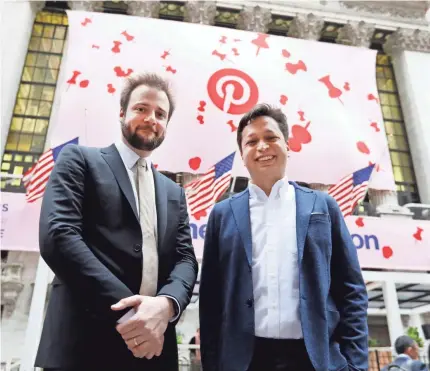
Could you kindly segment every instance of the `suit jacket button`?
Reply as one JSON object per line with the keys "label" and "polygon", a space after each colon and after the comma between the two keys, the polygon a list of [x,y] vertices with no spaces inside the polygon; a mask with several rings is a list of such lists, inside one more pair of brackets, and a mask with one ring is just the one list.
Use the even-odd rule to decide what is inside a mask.
{"label": "suit jacket button", "polygon": [[136,252],[140,252],[142,249],[142,245],[140,244],[135,244],[133,250]]}
{"label": "suit jacket button", "polygon": [[246,304],[250,309],[253,305],[253,299],[249,299],[246,301]]}

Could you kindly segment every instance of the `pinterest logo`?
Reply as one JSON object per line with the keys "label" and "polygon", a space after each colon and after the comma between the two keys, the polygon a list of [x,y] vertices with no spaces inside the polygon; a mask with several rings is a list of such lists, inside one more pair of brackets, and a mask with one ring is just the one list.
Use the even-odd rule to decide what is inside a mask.
{"label": "pinterest logo", "polygon": [[209,96],[213,103],[222,111],[232,114],[243,114],[250,110],[258,101],[258,87],[252,78],[242,71],[230,68],[227,68],[216,71],[209,79],[207,87]]}

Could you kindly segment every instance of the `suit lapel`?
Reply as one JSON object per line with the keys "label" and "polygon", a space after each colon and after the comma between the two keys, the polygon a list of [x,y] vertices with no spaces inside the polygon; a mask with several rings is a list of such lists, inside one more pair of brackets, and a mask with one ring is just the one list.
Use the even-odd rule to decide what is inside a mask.
{"label": "suit lapel", "polygon": [[249,200],[249,191],[245,189],[245,191],[237,195],[230,199],[230,203],[236,224],[237,228],[239,231],[242,240],[246,255],[249,266],[252,266],[252,250],[251,227],[250,223]]}
{"label": "suit lapel", "polygon": [[298,263],[300,267],[303,257],[304,249],[306,237],[310,219],[311,212],[312,212],[316,197],[316,194],[312,191],[298,186],[292,182],[292,184],[295,188],[296,206],[296,233],[298,253]]}
{"label": "suit lapel", "polygon": [[152,170],[154,177],[155,195],[156,199],[157,221],[157,244],[159,250],[163,243],[163,237],[165,233],[167,225],[167,193],[165,181],[160,173],[152,165]]}
{"label": "suit lapel", "polygon": [[135,215],[137,220],[139,221],[138,210],[137,212],[136,202],[128,174],[123,162],[117,149],[115,145],[113,144],[106,148],[102,149],[102,155],[110,167],[122,191],[129,203]]}

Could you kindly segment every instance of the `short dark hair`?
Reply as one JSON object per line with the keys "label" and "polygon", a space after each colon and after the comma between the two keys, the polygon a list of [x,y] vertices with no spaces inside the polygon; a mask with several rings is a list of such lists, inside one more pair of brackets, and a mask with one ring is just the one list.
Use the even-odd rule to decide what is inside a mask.
{"label": "short dark hair", "polygon": [[288,129],[288,125],[286,116],[281,109],[277,108],[265,103],[257,105],[244,115],[241,119],[238,126],[237,135],[237,142],[240,150],[242,153],[242,136],[244,128],[250,124],[254,120],[259,117],[265,116],[270,117],[275,120],[278,124],[280,130],[284,136],[287,141],[289,134]]}
{"label": "short dark hair", "polygon": [[409,347],[413,347],[415,342],[412,338],[406,335],[403,335],[396,339],[395,344],[395,349],[397,354],[399,355],[405,353],[405,352]]}
{"label": "short dark hair", "polygon": [[175,108],[175,104],[169,82],[158,75],[154,73],[143,73],[141,74],[133,75],[127,78],[121,93],[120,102],[121,109],[125,112],[129,103],[130,97],[133,91],[138,87],[144,85],[165,92],[169,101],[169,105],[168,120],[170,120]]}

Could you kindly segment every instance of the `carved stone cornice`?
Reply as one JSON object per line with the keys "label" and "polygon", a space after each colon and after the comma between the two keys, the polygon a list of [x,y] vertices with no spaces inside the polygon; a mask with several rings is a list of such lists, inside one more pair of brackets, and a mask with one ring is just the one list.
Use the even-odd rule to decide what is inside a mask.
{"label": "carved stone cornice", "polygon": [[394,191],[392,191],[369,189],[368,193],[371,204],[375,206],[377,214],[381,216],[398,216],[403,217],[412,218],[413,214],[408,208],[403,207],[398,204],[397,193]]}
{"label": "carved stone cornice", "polygon": [[341,28],[339,30],[338,35],[336,41],[337,43],[347,45],[359,47],[369,48],[371,43],[373,34],[375,30],[374,26],[366,23],[363,21],[358,22],[349,22]]}
{"label": "carved stone cornice", "polygon": [[340,5],[344,8],[363,14],[376,15],[384,16],[391,19],[396,18],[405,21],[421,21],[420,23],[427,24],[425,18],[429,3],[428,1],[353,1],[347,0],[345,1],[339,1]]}
{"label": "carved stone cornice", "polygon": [[430,31],[403,29],[399,28],[392,34],[389,37],[383,46],[384,50],[388,55],[392,55],[397,52],[406,50],[411,51],[425,52],[430,53]]}
{"label": "carved stone cornice", "polygon": [[300,14],[295,17],[291,22],[288,32],[288,36],[291,37],[309,40],[319,40],[320,38],[321,32],[324,26],[324,21],[322,18],[318,17],[311,13],[312,14]]}
{"label": "carved stone cornice", "polygon": [[137,16],[152,18],[158,18],[160,10],[160,1],[125,1],[128,5],[127,13],[130,15]]}
{"label": "carved stone cornice", "polygon": [[68,1],[68,6],[69,4],[70,9],[80,11],[90,11],[94,12],[103,10],[103,1]]}
{"label": "carved stone cornice", "polygon": [[1,280],[1,302],[5,307],[5,311],[8,316],[14,311],[19,294],[23,290],[22,275],[23,265],[19,263],[7,263],[2,265]]}
{"label": "carved stone cornice", "polygon": [[188,1],[185,5],[185,11],[184,18],[186,22],[202,24],[209,25],[214,25],[215,21],[216,11],[216,3],[213,1]]}
{"label": "carved stone cornice", "polygon": [[32,9],[34,13],[36,13],[42,10],[45,6],[45,1],[31,1],[30,3],[31,9]]}
{"label": "carved stone cornice", "polygon": [[262,33],[267,33],[269,25],[272,19],[271,13],[269,9],[262,8],[259,6],[251,7],[253,6],[245,6],[243,10],[240,12],[238,20],[238,28],[244,30],[257,32]]}

